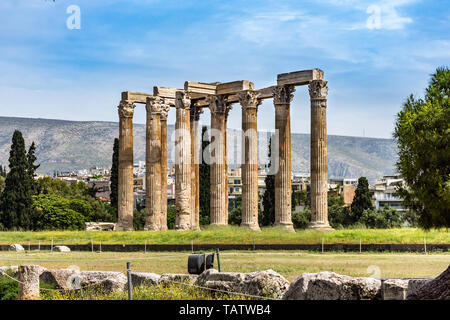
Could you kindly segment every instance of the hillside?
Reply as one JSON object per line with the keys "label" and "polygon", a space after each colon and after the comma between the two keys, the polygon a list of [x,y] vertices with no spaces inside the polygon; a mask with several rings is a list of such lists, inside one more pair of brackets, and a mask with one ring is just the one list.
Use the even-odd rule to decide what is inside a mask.
{"label": "hillside", "polygon": [[[58,120],[0,117],[0,164],[7,165],[13,130],[18,129],[23,133],[27,146],[34,140],[36,144],[38,161],[41,165],[38,171],[42,173],[51,173],[56,170],[63,171],[93,167],[91,166],[107,167],[111,166],[111,160],[113,141],[118,135],[118,123],[110,122],[82,122]],[[343,177],[356,178],[360,176],[365,176],[372,180],[393,172],[396,159],[396,145],[392,139],[367,138],[328,135],[328,161],[330,177]],[[292,134],[292,169],[297,172],[309,173],[310,138],[308,134]],[[240,147],[240,130],[228,129],[228,154],[230,167],[235,166],[241,156]],[[145,156],[145,125],[135,124],[134,132],[135,161],[144,160]],[[268,134],[264,132],[259,132],[259,158],[262,163],[267,163],[267,152]],[[173,160],[173,143],[168,144],[168,158]],[[172,135],[174,127],[169,125],[168,132],[168,138]]]}

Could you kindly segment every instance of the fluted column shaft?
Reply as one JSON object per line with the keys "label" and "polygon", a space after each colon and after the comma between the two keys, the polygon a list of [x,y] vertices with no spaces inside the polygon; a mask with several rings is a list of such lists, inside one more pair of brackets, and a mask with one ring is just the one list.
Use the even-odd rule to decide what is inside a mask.
{"label": "fluted column shaft", "polygon": [[175,184],[177,216],[176,219],[175,229],[182,230],[186,230],[191,228],[192,205],[191,195],[191,169],[192,165],[191,152],[190,116],[190,101],[184,92],[177,92],[176,104],[175,145],[175,170],[176,180]]}
{"label": "fluted column shaft", "polygon": [[210,209],[210,221],[211,225],[226,225],[228,221],[228,211],[227,204],[228,194],[226,150],[226,120],[228,112],[231,107],[227,102],[225,97],[221,96],[210,97],[210,102],[209,106],[211,111],[211,141],[210,148],[211,152],[210,175],[211,188]]}
{"label": "fluted column shaft", "polygon": [[134,111],[134,106],[132,102],[122,100],[118,108],[119,118],[119,158],[118,191],[118,222],[116,230],[121,231],[129,231],[134,230],[133,225],[133,203],[134,199],[133,188],[133,127],[132,123]]}
{"label": "fluted column shaft", "polygon": [[245,91],[238,95],[240,103],[242,107],[242,129],[243,133],[242,144],[242,185],[242,218],[241,225],[255,230],[259,230],[258,219],[258,202],[259,198],[258,191],[258,148],[257,125],[257,112],[258,106],[261,102],[258,98],[258,94],[254,91]]}
{"label": "fluted column shaft", "polygon": [[160,226],[160,230],[164,231],[168,229],[167,224],[167,171],[167,119],[170,106],[166,104],[162,105],[161,120],[161,180],[161,205]]}
{"label": "fluted column shaft", "polygon": [[275,123],[275,128],[279,138],[278,145],[279,168],[275,175],[275,221],[274,225],[285,227],[290,230],[293,230],[293,226],[291,216],[291,195],[292,191],[291,182],[291,139],[290,116],[290,103],[293,97],[294,87],[286,86],[279,86],[274,88]]}
{"label": "fluted column shaft", "polygon": [[311,221],[310,228],[319,229],[329,229],[330,227],[328,220],[328,202],[327,198],[328,194],[327,146],[326,110],[327,102],[327,96],[328,90],[327,85],[327,81],[321,80],[314,80],[309,85],[309,90],[311,102],[311,149],[310,170],[311,182],[310,186],[311,194]]}
{"label": "fluted column shaft", "polygon": [[161,201],[162,197],[161,192],[161,180],[162,176],[161,171],[161,106],[161,99],[158,97],[148,97],[146,106],[147,112],[146,139],[146,221],[144,229],[146,230],[159,231],[161,228]]}
{"label": "fluted column shaft", "polygon": [[199,137],[199,118],[201,113],[203,112],[201,108],[195,106],[191,106],[190,115],[190,130],[192,139],[191,144],[191,156],[192,162],[191,175],[192,187],[191,192],[192,196],[191,201],[192,210],[191,225],[193,230],[200,230],[199,213],[200,208],[199,189],[199,146],[200,142]]}

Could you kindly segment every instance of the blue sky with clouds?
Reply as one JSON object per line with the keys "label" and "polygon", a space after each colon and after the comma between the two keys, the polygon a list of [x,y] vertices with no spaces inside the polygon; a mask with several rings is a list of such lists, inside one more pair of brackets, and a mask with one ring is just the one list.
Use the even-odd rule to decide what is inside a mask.
{"label": "blue sky with clouds", "polygon": [[[431,74],[437,66],[450,65],[450,8],[448,1],[404,0],[361,0],[272,1],[164,0],[55,0],[1,0],[0,8],[0,115],[65,119],[118,121],[117,108],[121,90],[151,92],[153,85],[182,87],[185,80],[208,82],[223,82],[246,79],[254,82],[257,88],[274,85],[278,73],[315,68],[324,70],[329,89],[328,110],[328,134],[380,137],[391,137],[395,116],[408,94],[422,95]],[[298,87],[291,109],[292,132],[309,133],[309,96],[305,87]],[[265,101],[258,114],[259,129],[269,130],[274,128],[274,111],[271,101]],[[68,30],[65,22],[70,15],[66,11],[70,5],[78,5],[81,11],[81,29]],[[239,128],[241,121],[240,107],[236,104],[230,114],[229,127]],[[138,106],[135,117],[137,123],[145,123],[144,107]],[[205,123],[209,122],[209,111],[202,116]],[[172,110],[169,121],[173,123],[175,115]]]}

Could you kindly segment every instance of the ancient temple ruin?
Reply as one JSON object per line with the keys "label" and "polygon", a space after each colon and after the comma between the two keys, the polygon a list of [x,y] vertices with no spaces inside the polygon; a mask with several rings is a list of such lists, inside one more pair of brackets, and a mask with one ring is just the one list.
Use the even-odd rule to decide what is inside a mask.
{"label": "ancient temple ruin", "polygon": [[311,103],[311,158],[310,162],[311,192],[311,221],[310,228],[328,229],[327,196],[328,188],[326,112],[327,102],[327,81],[323,81],[323,70],[313,69],[281,74],[277,75],[277,85],[261,89],[255,89],[253,83],[247,80],[224,83],[206,83],[186,81],[183,89],[155,86],[152,94],[131,92],[123,92],[121,101],[118,108],[120,121],[119,130],[119,170],[118,221],[117,230],[133,230],[133,112],[136,104],[145,104],[147,113],[146,132],[146,220],[145,229],[158,231],[167,229],[167,120],[168,112],[171,107],[176,108],[175,137],[175,185],[177,216],[175,228],[179,230],[199,229],[199,158],[200,140],[198,123],[204,108],[209,108],[211,115],[211,143],[214,147],[210,155],[211,196],[210,205],[210,224],[215,225],[228,225],[228,176],[227,153],[227,119],[233,104],[239,103],[242,107],[243,153],[242,174],[242,226],[258,230],[258,163],[257,114],[258,108],[264,99],[273,99],[275,110],[275,129],[278,135],[277,161],[278,165],[275,175],[275,224],[293,230],[291,215],[291,147],[290,106],[296,86],[308,85]]}

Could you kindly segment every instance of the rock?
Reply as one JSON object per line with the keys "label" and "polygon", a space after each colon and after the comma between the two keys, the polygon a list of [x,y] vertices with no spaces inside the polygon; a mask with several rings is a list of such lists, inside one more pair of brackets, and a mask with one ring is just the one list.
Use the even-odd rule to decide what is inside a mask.
{"label": "rock", "polygon": [[88,231],[113,231],[116,229],[116,225],[115,223],[105,222],[85,222],[85,230]]}
{"label": "rock", "polygon": [[406,298],[409,280],[410,279],[387,279],[383,281],[382,282],[382,294],[383,300],[405,300]]}
{"label": "rock", "polygon": [[199,276],[198,275],[184,274],[164,274],[160,276],[159,284],[166,285],[173,283],[188,283],[192,284],[196,281]]}
{"label": "rock", "polygon": [[23,252],[25,251],[22,245],[18,244],[13,244],[9,246],[9,249],[10,251]]}
{"label": "rock", "polygon": [[158,285],[161,277],[161,275],[153,273],[142,273],[132,272],[131,275],[131,279],[133,286],[148,285]]}
{"label": "rock", "polygon": [[119,272],[97,271],[81,271],[80,274],[80,284],[82,288],[89,287],[99,288],[107,293],[123,290],[125,289],[127,282],[127,277],[123,273]]}
{"label": "rock", "polygon": [[320,272],[318,273],[305,273],[295,279],[290,285],[288,290],[283,297],[284,300],[351,300],[374,299],[380,298],[381,288],[381,281],[377,279],[360,277],[356,278],[338,274],[331,272]]}
{"label": "rock", "polygon": [[52,270],[45,270],[41,275],[39,279],[49,284],[56,286],[57,288],[67,290],[80,289],[81,283],[80,271],[75,269],[56,269]]}
{"label": "rock", "polygon": [[450,300],[450,265],[442,274],[435,278],[425,283],[414,291],[408,294],[407,297],[408,300]]}
{"label": "rock", "polygon": [[71,251],[69,247],[65,246],[55,246],[54,248],[53,246],[53,251],[60,252],[69,252]]}
{"label": "rock", "polygon": [[280,299],[288,289],[290,284],[288,280],[276,272],[272,270],[265,270],[267,271],[262,271],[251,273],[247,275],[244,281],[240,282],[236,290],[241,293],[252,295],[265,297],[277,299]]}
{"label": "rock", "polygon": [[18,300],[36,300],[40,298],[40,287],[39,278],[42,273],[45,269],[38,265],[23,265],[18,267],[19,276],[18,289]]}
{"label": "rock", "polygon": [[6,273],[15,277],[16,276],[18,275],[18,266],[4,266],[0,267],[0,275],[1,277],[2,273]]}
{"label": "rock", "polygon": [[416,292],[418,290],[425,284],[432,280],[432,279],[421,278],[418,278],[414,279],[409,279],[406,298],[408,301],[408,296],[413,296]]}

